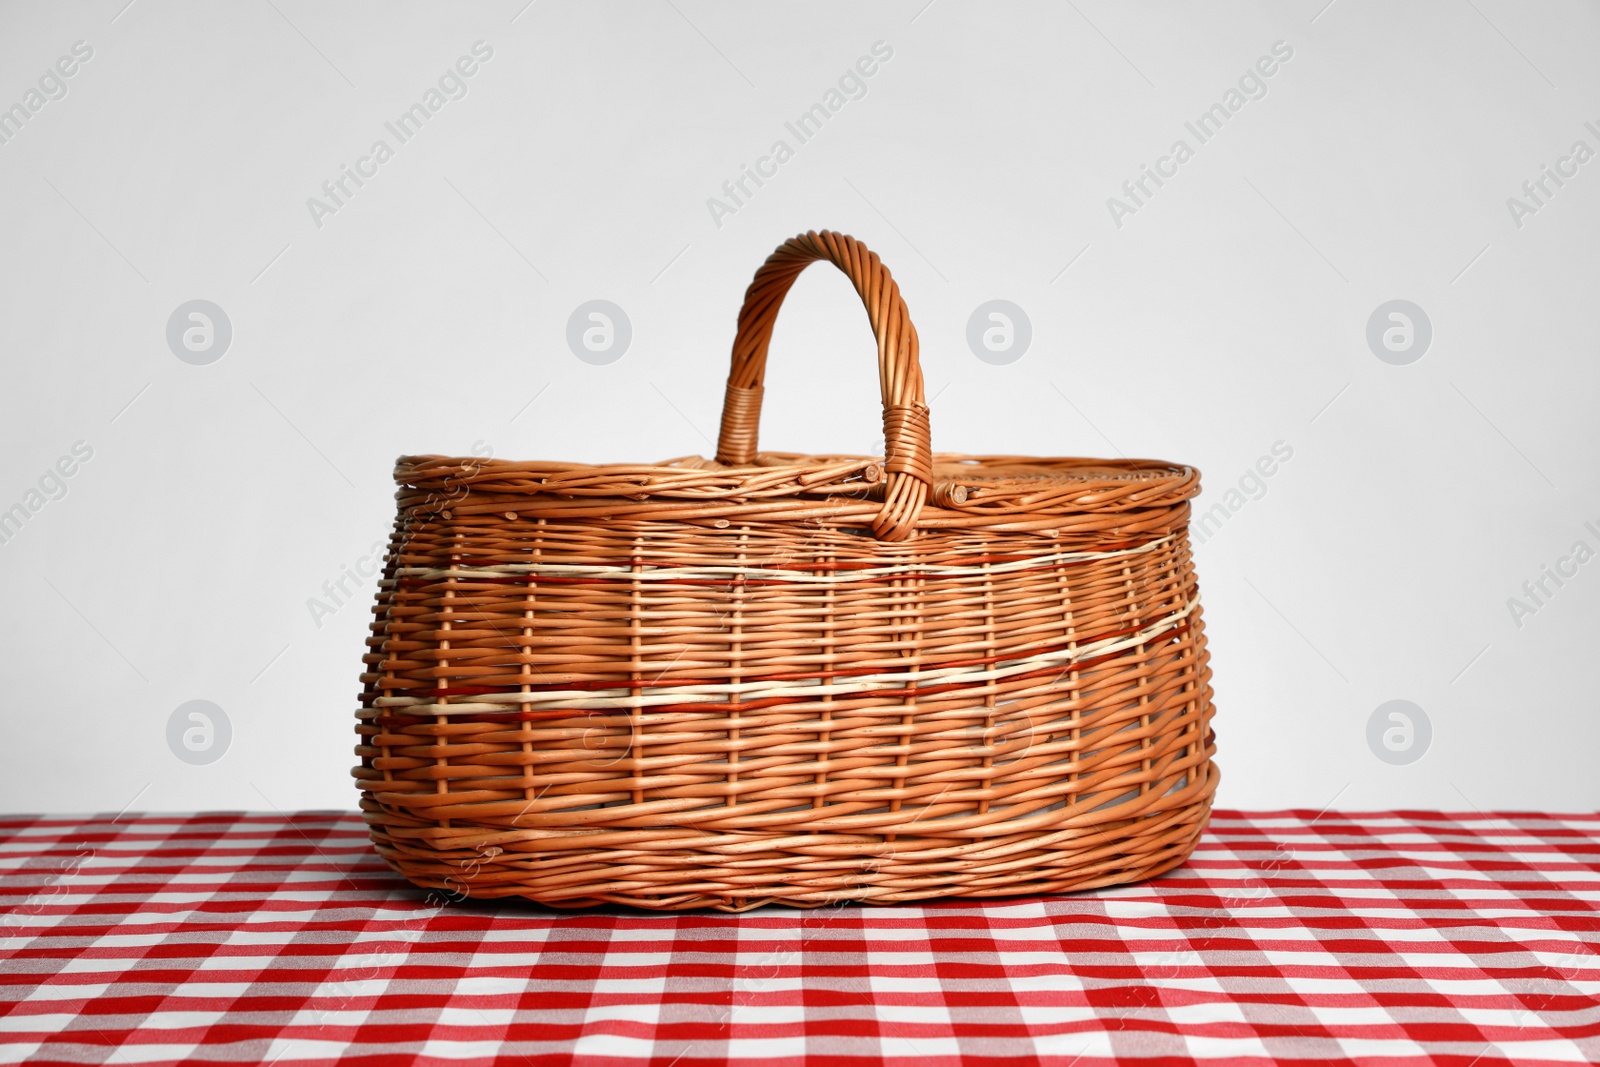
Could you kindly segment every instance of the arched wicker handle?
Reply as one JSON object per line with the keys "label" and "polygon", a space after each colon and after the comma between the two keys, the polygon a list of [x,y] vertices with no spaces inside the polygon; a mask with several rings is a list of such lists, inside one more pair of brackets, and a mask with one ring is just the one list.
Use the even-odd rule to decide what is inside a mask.
{"label": "arched wicker handle", "polygon": [[878,539],[895,542],[912,536],[932,479],[932,456],[928,414],[918,353],[918,337],[896,283],[877,256],[852,237],[828,231],[813,231],[785,241],[760,267],[746,293],[734,342],[716,459],[726,465],[747,465],[755,462],[765,366],[773,327],[784,298],[801,271],[813,261],[828,260],[848,276],[862,299],[878,344],[878,360],[884,419],[886,488],[883,508],[871,526]]}

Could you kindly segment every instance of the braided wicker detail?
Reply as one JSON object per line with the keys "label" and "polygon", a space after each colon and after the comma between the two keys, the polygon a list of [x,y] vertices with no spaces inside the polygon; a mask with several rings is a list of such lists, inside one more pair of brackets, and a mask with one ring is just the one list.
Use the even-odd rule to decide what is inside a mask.
{"label": "braided wicker detail", "polygon": [[732,365],[717,452],[718,462],[733,465],[755,462],[760,402],[751,405],[738,397],[739,409],[734,411],[735,388],[761,388],[772,331],[784,298],[801,271],[812,262],[826,259],[849,277],[866,309],[878,346],[878,366],[884,412],[888,478],[883,507],[872,523],[873,534],[883,540],[896,541],[912,537],[931,481],[932,455],[917,334],[896,283],[878,257],[853,238],[830,231],[811,231],[786,241],[765,261],[747,290],[733,346]]}
{"label": "braided wicker detail", "polygon": [[762,386],[742,387],[729,382],[726,387],[719,439],[719,459],[726,464],[744,466],[755,462],[760,410],[764,391]]}
{"label": "braided wicker detail", "polygon": [[884,416],[886,449],[885,454],[885,470],[894,473],[905,473],[925,483],[932,481],[932,457],[925,444],[929,439],[929,412],[926,406],[911,407],[894,407],[885,410]]}

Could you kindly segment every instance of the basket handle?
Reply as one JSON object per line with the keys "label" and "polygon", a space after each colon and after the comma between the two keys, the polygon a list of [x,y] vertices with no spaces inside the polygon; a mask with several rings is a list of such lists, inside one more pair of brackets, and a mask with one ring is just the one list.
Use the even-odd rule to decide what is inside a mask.
{"label": "basket handle", "polygon": [[745,295],[734,343],[716,456],[718,463],[741,466],[755,463],[765,367],[772,331],[782,302],[799,273],[813,261],[828,260],[852,281],[865,307],[878,345],[878,360],[884,422],[886,487],[883,507],[871,528],[879,540],[898,541],[912,537],[932,479],[932,455],[928,414],[918,353],[918,337],[896,283],[878,257],[853,237],[829,231],[812,231],[783,242],[758,270]]}

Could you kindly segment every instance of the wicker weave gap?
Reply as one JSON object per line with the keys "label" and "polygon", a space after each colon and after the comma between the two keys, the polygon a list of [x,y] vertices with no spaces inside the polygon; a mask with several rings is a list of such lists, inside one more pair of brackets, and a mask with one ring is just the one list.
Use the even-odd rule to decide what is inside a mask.
{"label": "wicker weave gap", "polygon": [[[823,587],[821,611],[822,649],[820,664],[824,670],[832,670],[836,662],[835,624],[836,606],[836,591],[831,584]],[[833,751],[832,733],[833,695],[831,684],[824,680],[822,688],[817,750],[819,764],[825,762]],[[812,807],[819,810],[827,807],[827,800],[825,788],[828,778],[826,770],[819,766],[814,779],[818,794],[812,800]],[[818,552],[818,561],[822,566],[821,574],[830,572],[835,561],[834,554]]]}
{"label": "wicker weave gap", "polygon": [[[438,640],[440,676],[437,681],[437,688],[447,688],[446,679],[450,665],[448,654],[452,646],[450,638],[453,622],[455,590],[454,579],[447,579],[442,610],[443,617],[439,623],[440,636]],[[435,792],[441,796],[450,792],[450,758],[447,753],[448,735],[442,731],[438,742],[442,753],[435,760],[438,775],[435,782]],[[452,565],[460,561],[460,551],[463,535],[461,531],[456,531],[453,538],[454,543],[451,558]],[[448,723],[448,715],[440,714],[435,717],[435,725],[442,727]],[[448,705],[450,697],[446,696],[436,696],[435,701],[442,705]],[[446,829],[451,827],[449,818],[443,818],[440,825]]]}
{"label": "wicker weave gap", "polygon": [[[521,660],[520,673],[524,679],[520,687],[522,693],[532,692],[532,680],[533,666],[528,656],[535,630],[535,613],[537,609],[537,584],[530,575],[525,594],[524,624],[520,632],[522,640],[518,652]],[[520,740],[518,747],[523,758],[522,772],[526,780],[524,796],[530,803],[538,797],[533,771],[534,767],[534,751],[531,736]],[[546,520],[536,519],[537,526],[529,554],[531,561],[538,562],[542,548],[539,537]]]}

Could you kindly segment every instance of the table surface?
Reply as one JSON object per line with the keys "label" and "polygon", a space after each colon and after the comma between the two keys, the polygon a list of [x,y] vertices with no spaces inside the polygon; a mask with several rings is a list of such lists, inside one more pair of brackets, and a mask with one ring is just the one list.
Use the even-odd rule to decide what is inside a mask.
{"label": "table surface", "polygon": [[438,904],[391,873],[370,849],[360,817],[341,813],[0,817],[0,1063],[225,1063],[672,1064],[844,1062],[1110,1063],[1598,1063],[1600,1056],[1600,815],[1254,812],[1219,811],[1190,864],[1153,882],[1063,897],[905,906],[653,914],[611,908],[569,913],[517,902]]}

